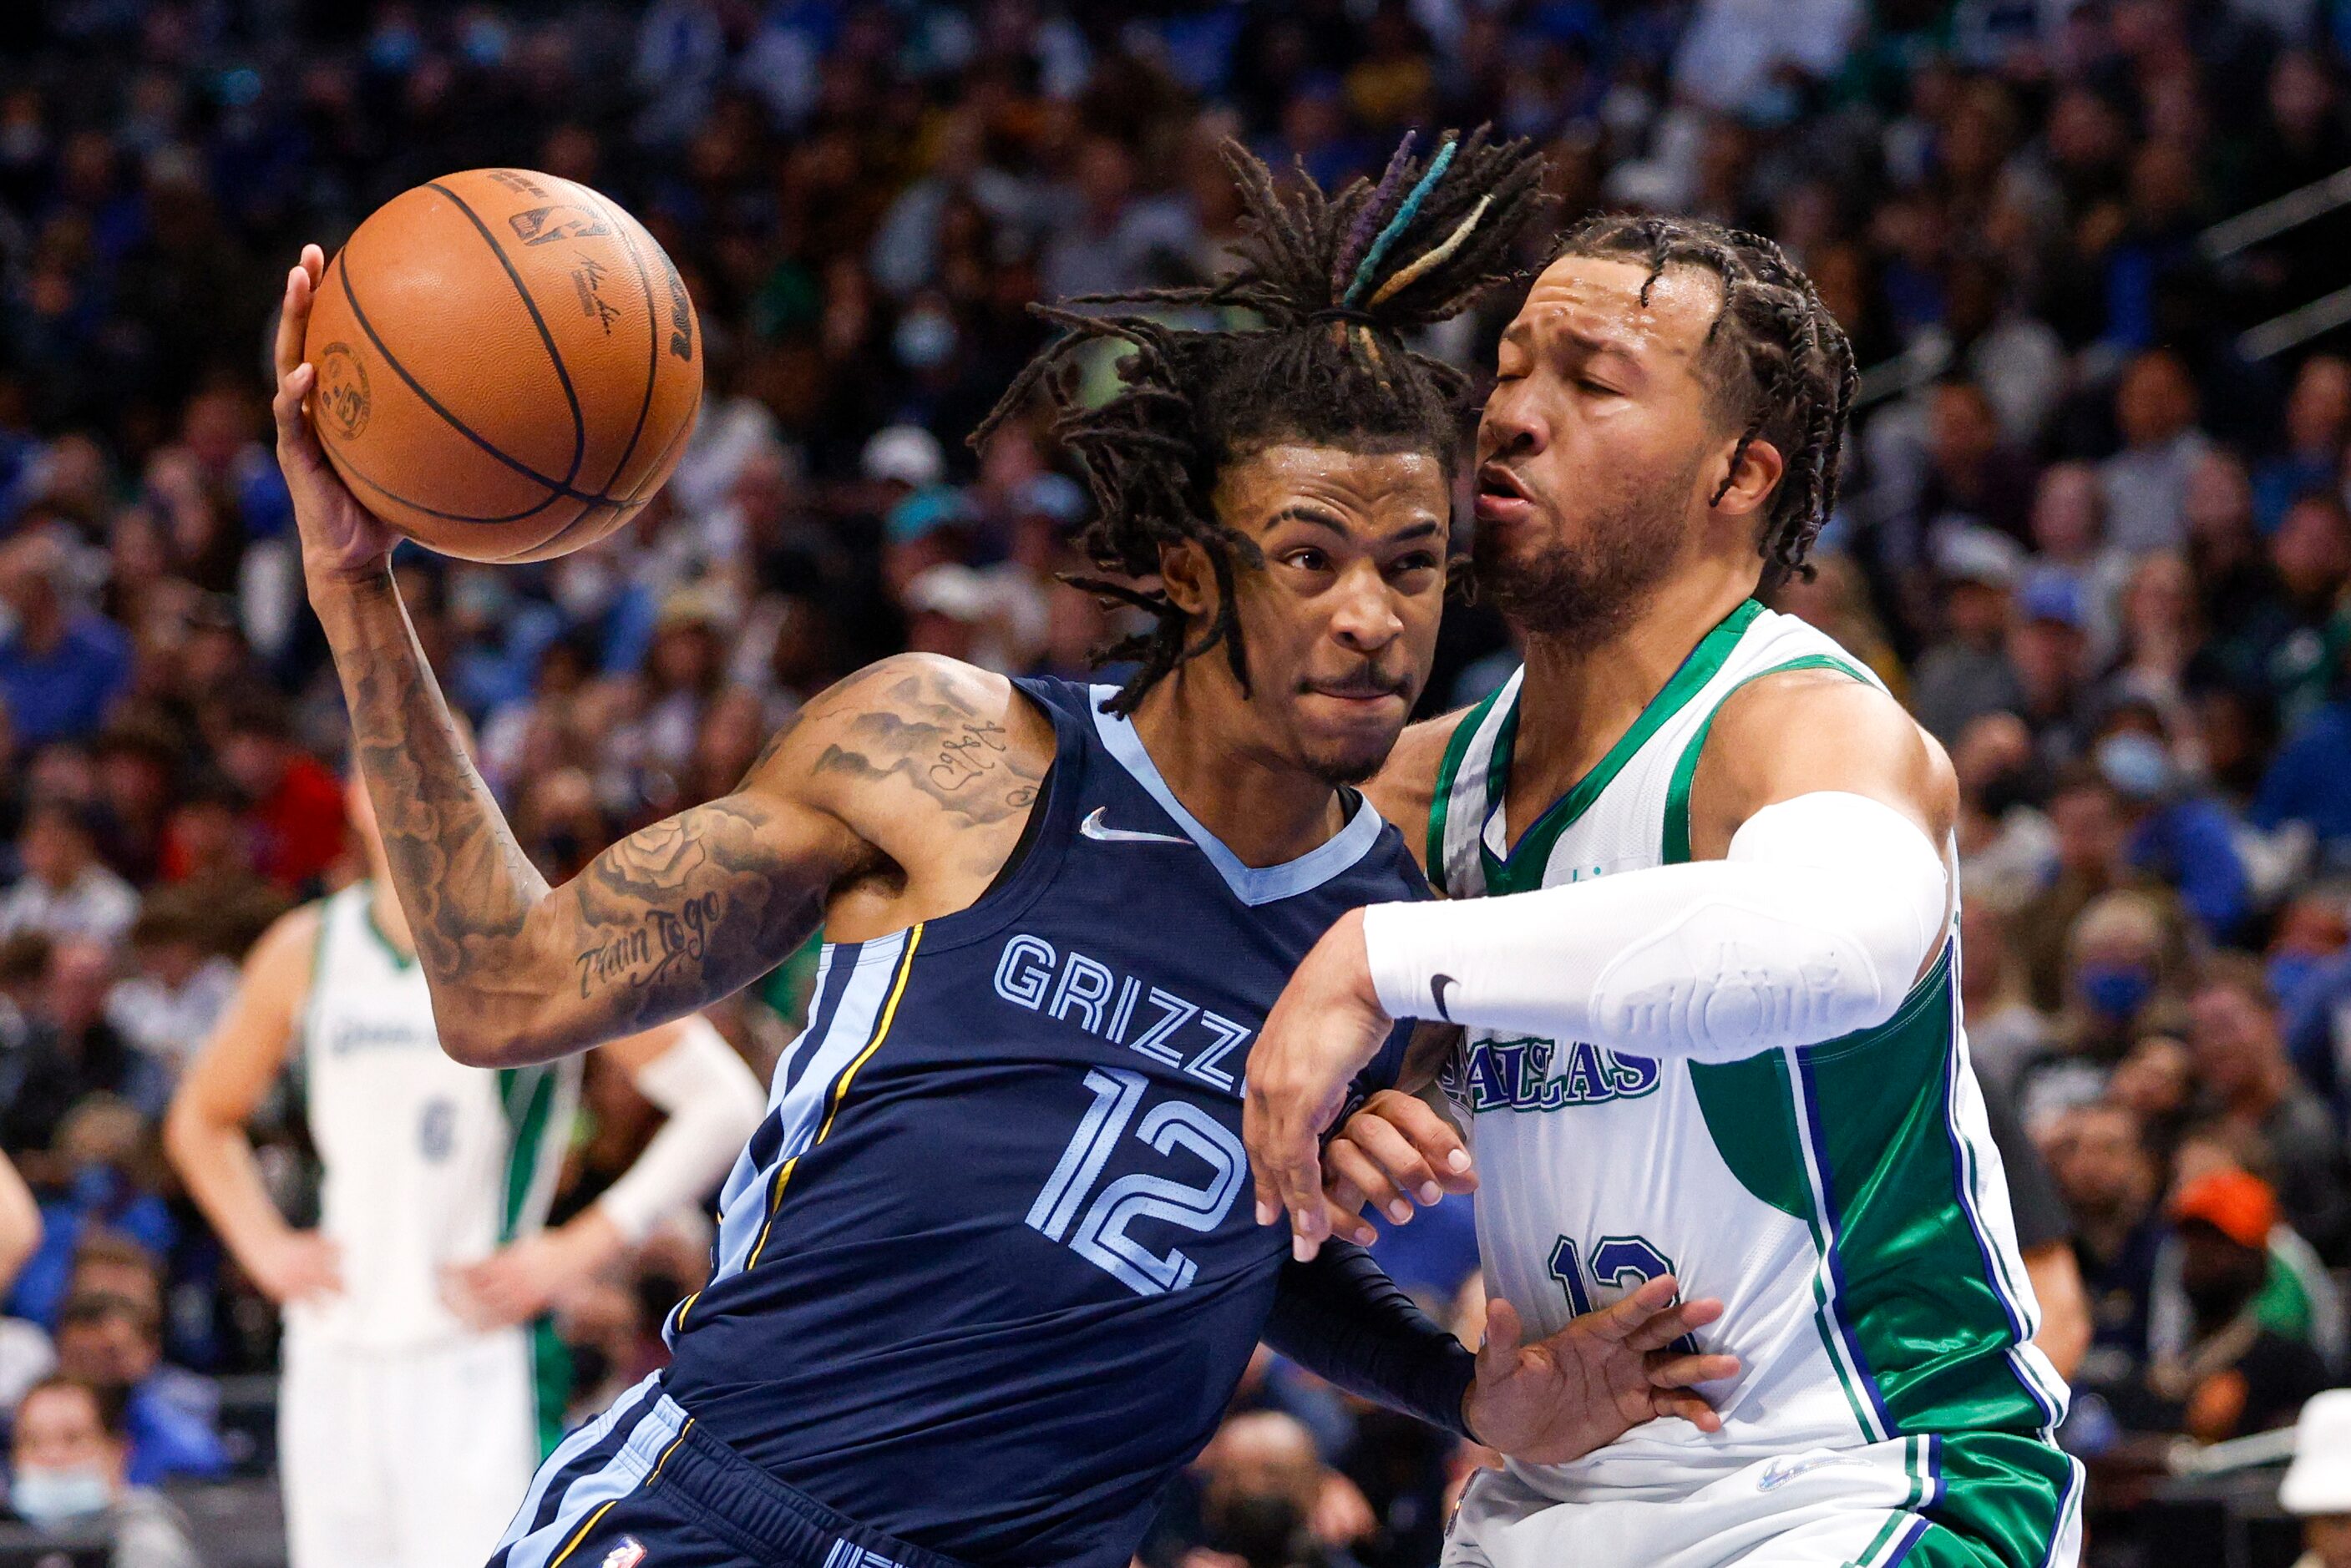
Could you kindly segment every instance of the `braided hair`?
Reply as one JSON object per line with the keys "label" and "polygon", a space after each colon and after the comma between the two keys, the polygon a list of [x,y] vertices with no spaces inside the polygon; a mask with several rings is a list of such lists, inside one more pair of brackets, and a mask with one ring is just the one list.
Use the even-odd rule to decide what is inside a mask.
{"label": "braided hair", "polygon": [[1836,503],[1845,426],[1859,379],[1847,336],[1822,301],[1811,279],[1769,238],[1692,218],[1601,213],[1567,230],[1554,254],[1636,261],[1650,269],[1639,298],[1646,306],[1653,285],[1669,265],[1705,267],[1719,277],[1724,299],[1708,335],[1701,360],[1719,421],[1741,431],[1729,473],[1712,499],[1719,503],[1751,442],[1763,439],[1782,453],[1787,466],[1768,506],[1757,545],[1766,563],[1762,586],[1771,588],[1792,576],[1813,576],[1807,556]]}
{"label": "braided hair", "polygon": [[[1137,659],[1138,668],[1105,708],[1129,713],[1156,682],[1186,661],[1221,646],[1245,693],[1249,682],[1235,595],[1238,570],[1263,562],[1255,542],[1217,518],[1211,498],[1225,467],[1269,445],[1289,441],[1366,451],[1428,451],[1455,469],[1464,374],[1405,348],[1401,332],[1455,316],[1504,277],[1520,229],[1541,204],[1541,160],[1526,140],[1495,142],[1483,127],[1465,138],[1448,131],[1427,160],[1415,159],[1408,133],[1376,182],[1360,180],[1328,196],[1301,173],[1295,193],[1284,194],[1265,165],[1234,142],[1221,150],[1244,200],[1238,265],[1206,285],[1080,296],[1073,306],[1237,307],[1253,313],[1259,326],[1234,330],[1184,330],[1136,311],[1096,315],[1036,305],[1030,309],[1064,330],[1023,369],[971,439],[977,446],[1041,388],[1055,412],[1053,432],[1083,467],[1098,512],[1080,542],[1096,571],[1133,580],[1156,577],[1164,546],[1190,543],[1204,550],[1219,590],[1213,618],[1197,633],[1163,587],[1138,588],[1099,577],[1069,577],[1071,584],[1150,613],[1152,628],[1101,651],[1101,659]],[[1080,401],[1080,350],[1098,339],[1123,344],[1116,393],[1094,408]]]}

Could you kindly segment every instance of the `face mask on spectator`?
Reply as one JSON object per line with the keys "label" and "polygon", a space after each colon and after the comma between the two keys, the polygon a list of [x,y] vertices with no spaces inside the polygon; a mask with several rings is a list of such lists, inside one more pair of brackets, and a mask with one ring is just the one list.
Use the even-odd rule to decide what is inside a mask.
{"label": "face mask on spectator", "polygon": [[107,1473],[96,1464],[65,1468],[20,1467],[10,1485],[10,1501],[16,1512],[29,1522],[45,1528],[103,1511],[111,1501],[111,1490]]}
{"label": "face mask on spectator", "polygon": [[2134,800],[2152,801],[2169,794],[2173,780],[2171,759],[2160,742],[2141,733],[2125,732],[2108,736],[2096,746],[2095,753],[2097,768],[2115,788]]}
{"label": "face mask on spectator", "polygon": [[2076,984],[2085,1002],[2101,1019],[2120,1023],[2133,1018],[2152,994],[2157,984],[2152,971],[2140,964],[2082,964],[2076,971]]}
{"label": "face mask on spectator", "polygon": [[73,1172],[70,1190],[75,1206],[84,1210],[105,1210],[114,1208],[126,1195],[126,1180],[122,1173],[110,1166],[93,1163],[78,1167]]}
{"label": "face mask on spectator", "polygon": [[915,310],[902,317],[892,338],[897,357],[907,368],[919,370],[933,369],[947,361],[956,349],[956,328],[948,316],[935,310]]}

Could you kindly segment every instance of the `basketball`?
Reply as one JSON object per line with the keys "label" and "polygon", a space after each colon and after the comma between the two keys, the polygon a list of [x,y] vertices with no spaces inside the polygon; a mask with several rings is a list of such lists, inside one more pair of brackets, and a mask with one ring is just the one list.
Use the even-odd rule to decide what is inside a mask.
{"label": "basketball", "polygon": [[311,416],[328,456],[359,499],[381,519],[434,551],[476,561],[517,562],[552,557],[583,547],[627,523],[671,474],[693,425],[704,380],[695,309],[670,257],[637,221],[599,192],[567,180],[517,169],[478,169],[447,175],[401,193],[369,216],[325,267],[308,328],[305,355],[318,371]]}

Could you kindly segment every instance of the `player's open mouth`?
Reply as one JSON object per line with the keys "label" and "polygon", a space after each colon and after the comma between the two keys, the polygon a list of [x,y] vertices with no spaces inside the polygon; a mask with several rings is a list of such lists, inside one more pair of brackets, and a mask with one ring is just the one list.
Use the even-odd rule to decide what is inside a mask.
{"label": "player's open mouth", "polygon": [[1522,519],[1531,509],[1531,499],[1522,483],[1508,469],[1499,463],[1489,462],[1478,468],[1474,514],[1480,522],[1511,522]]}

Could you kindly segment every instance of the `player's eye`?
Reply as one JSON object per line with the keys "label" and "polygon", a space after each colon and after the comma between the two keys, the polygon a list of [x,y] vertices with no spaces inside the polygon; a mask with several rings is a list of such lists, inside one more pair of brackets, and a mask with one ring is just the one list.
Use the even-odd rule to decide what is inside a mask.
{"label": "player's eye", "polygon": [[1327,555],[1317,547],[1302,546],[1287,554],[1283,558],[1287,563],[1302,570],[1318,573],[1328,569],[1330,564]]}
{"label": "player's eye", "polygon": [[1434,551],[1416,551],[1399,557],[1389,566],[1390,576],[1401,576],[1416,573],[1436,570],[1440,563]]}

